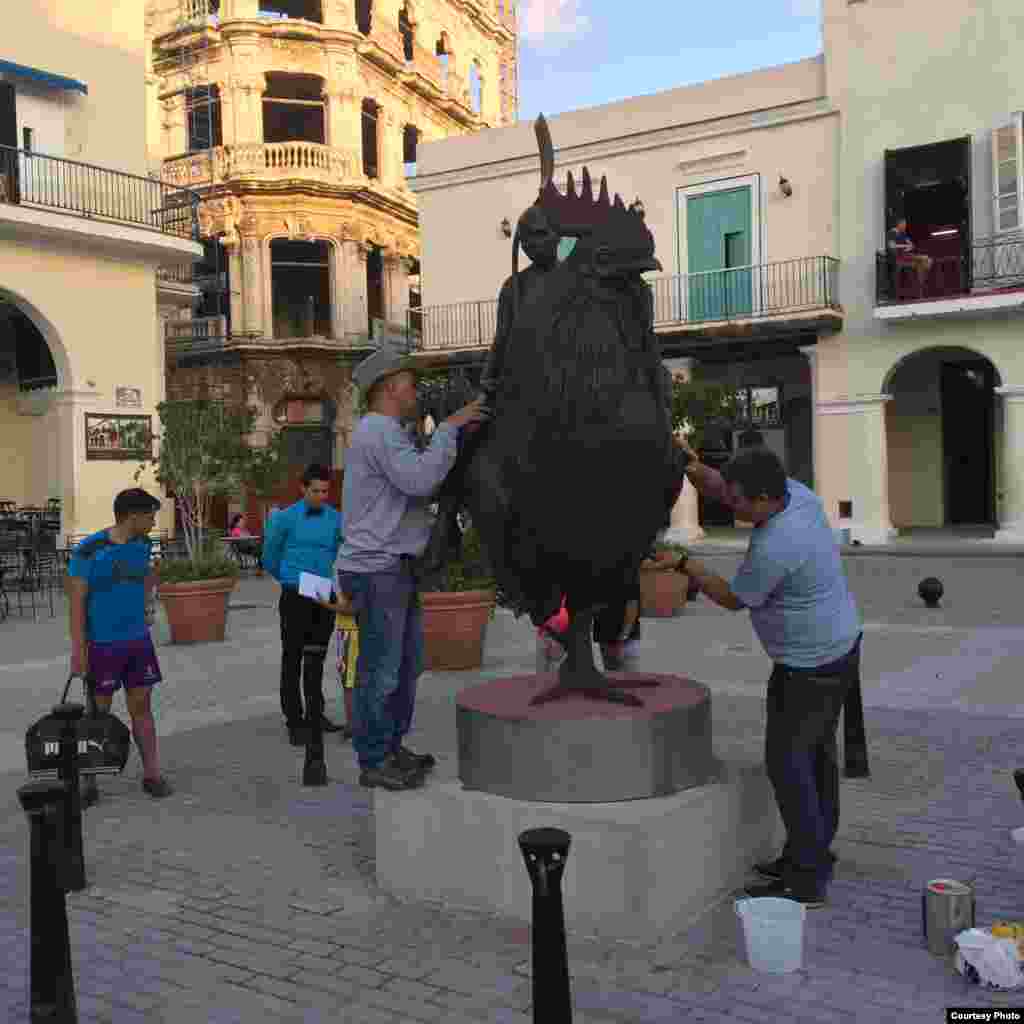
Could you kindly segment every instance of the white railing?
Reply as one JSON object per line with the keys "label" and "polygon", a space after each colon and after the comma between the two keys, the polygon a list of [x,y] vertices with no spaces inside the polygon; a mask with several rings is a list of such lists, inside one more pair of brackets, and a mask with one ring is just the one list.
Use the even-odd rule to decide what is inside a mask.
{"label": "white railing", "polygon": [[355,161],[348,153],[319,143],[302,141],[272,143],[245,143],[217,148],[208,152],[194,154],[166,161],[163,173],[164,181],[179,187],[220,182],[240,176],[275,179],[296,178],[338,184],[351,180],[359,176]]}

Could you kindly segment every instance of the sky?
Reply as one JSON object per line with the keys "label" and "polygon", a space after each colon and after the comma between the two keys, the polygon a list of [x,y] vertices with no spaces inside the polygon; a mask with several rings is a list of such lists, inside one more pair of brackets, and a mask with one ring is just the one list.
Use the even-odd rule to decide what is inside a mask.
{"label": "sky", "polygon": [[821,50],[819,0],[576,0],[520,0],[520,120],[533,120],[539,112],[552,115],[816,56]]}

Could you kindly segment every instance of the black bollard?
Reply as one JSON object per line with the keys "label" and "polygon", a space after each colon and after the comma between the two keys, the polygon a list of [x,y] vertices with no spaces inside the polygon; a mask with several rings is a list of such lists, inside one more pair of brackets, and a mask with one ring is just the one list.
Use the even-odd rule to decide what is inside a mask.
{"label": "black bollard", "polygon": [[929,608],[934,608],[938,606],[939,602],[943,595],[944,589],[940,580],[934,577],[928,577],[920,582],[918,589],[918,594]]}
{"label": "black bollard", "polygon": [[324,750],[322,720],[322,715],[314,715],[309,725],[309,732],[305,752],[305,758],[302,781],[304,786],[322,786],[327,784],[327,773]]}
{"label": "black bollard", "polygon": [[66,803],[70,794],[68,784],[58,780],[44,780],[26,784],[18,789],[18,797],[29,818],[31,833],[30,889],[31,979],[30,1021],[34,1024],[78,1024],[65,894],[60,882],[57,864],[63,855],[59,848]]}
{"label": "black bollard", "polygon": [[53,714],[63,721],[58,778],[69,786],[70,794],[64,805],[64,816],[62,832],[64,854],[59,863],[61,887],[67,892],[78,892],[86,888],[82,826],[82,810],[79,765],[78,760],[78,724],[84,714],[84,709],[80,704],[66,703],[53,708]]}
{"label": "black bollard", "polygon": [[571,838],[567,832],[553,828],[539,828],[525,831],[519,837],[519,843],[533,887],[532,912],[532,960],[533,1024],[572,1024],[572,1010],[561,883]]}

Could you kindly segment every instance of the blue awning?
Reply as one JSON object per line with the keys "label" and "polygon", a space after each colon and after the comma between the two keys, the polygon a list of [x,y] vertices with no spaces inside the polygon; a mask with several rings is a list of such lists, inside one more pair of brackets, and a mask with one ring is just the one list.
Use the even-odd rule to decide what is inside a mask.
{"label": "blue awning", "polygon": [[49,72],[8,61],[0,60],[0,71],[16,76],[40,82],[56,88],[79,91],[88,95],[88,87],[84,82]]}

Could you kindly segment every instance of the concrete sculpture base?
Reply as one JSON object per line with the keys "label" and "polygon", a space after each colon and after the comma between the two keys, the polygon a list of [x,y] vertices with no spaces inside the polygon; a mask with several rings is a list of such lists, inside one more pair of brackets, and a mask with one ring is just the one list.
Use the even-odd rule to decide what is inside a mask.
{"label": "concrete sculpture base", "polygon": [[449,906],[494,912],[529,921],[532,893],[516,838],[525,829],[549,826],[567,830],[573,839],[563,884],[567,928],[577,933],[640,940],[680,931],[748,879],[751,863],[777,855],[783,836],[769,783],[760,764],[732,761],[715,763],[718,781],[663,797],[610,803],[537,803],[464,790],[459,782],[428,782],[424,789],[393,793],[375,789],[376,868],[378,885],[401,899],[442,901]]}
{"label": "concrete sculpture base", "polygon": [[[533,707],[529,700],[556,683],[554,674],[500,679],[461,690],[456,700],[459,776],[466,789],[531,801],[604,803],[669,795],[710,781],[714,773],[711,742],[711,695],[707,687],[684,678],[670,675],[608,673],[610,681],[643,700],[643,707],[632,707],[576,695]],[[658,685],[629,688],[632,681],[653,682]]]}

